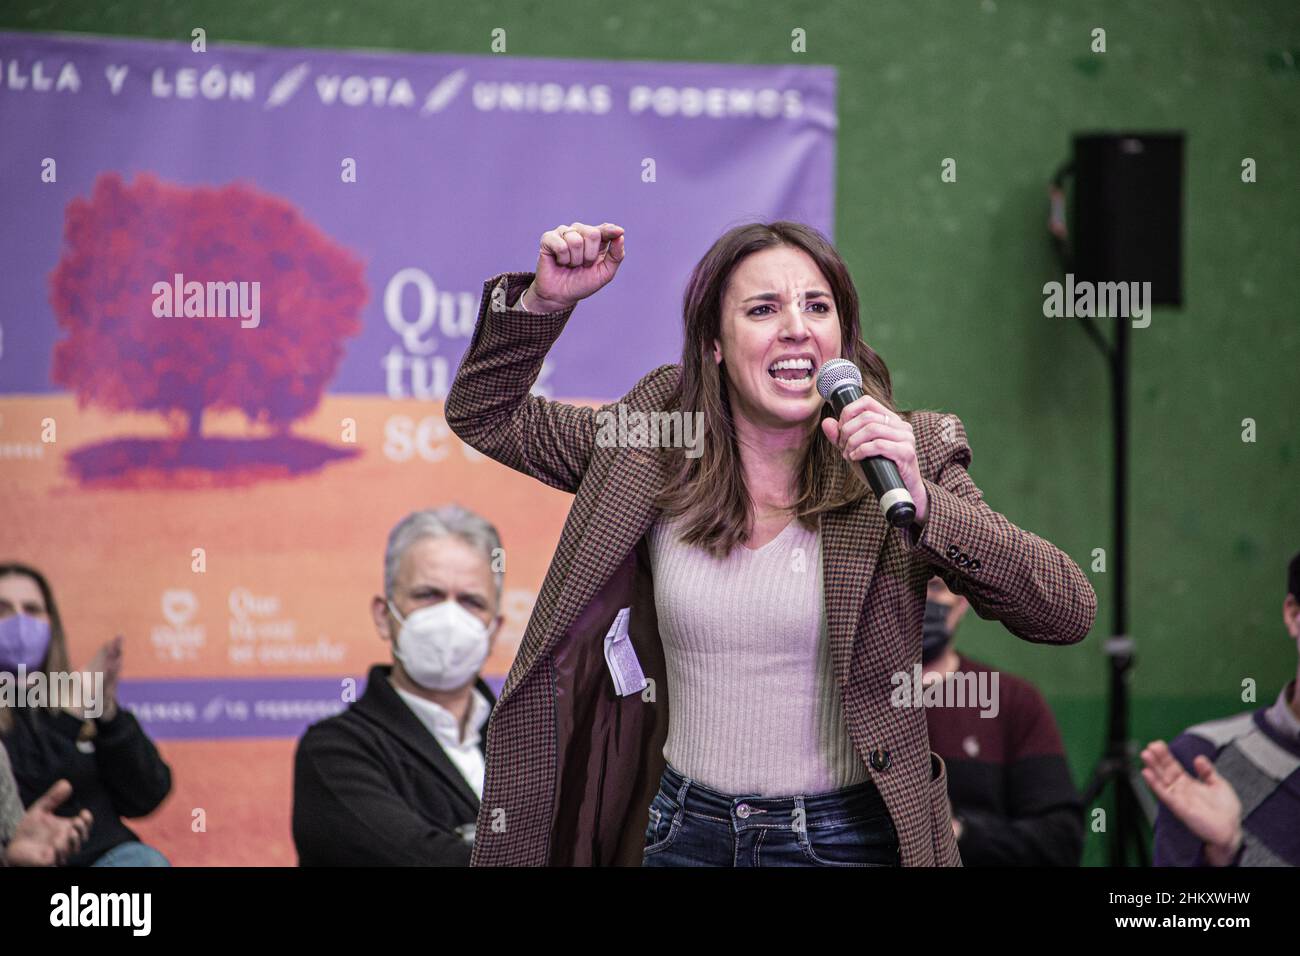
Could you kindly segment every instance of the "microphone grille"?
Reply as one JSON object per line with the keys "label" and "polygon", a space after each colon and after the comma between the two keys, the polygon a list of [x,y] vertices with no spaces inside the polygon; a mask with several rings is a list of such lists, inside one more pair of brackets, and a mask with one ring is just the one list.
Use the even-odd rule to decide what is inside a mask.
{"label": "microphone grille", "polygon": [[836,388],[849,381],[861,387],[862,381],[861,372],[853,362],[845,359],[833,359],[823,364],[819,370],[817,377],[817,388],[823,399],[829,401],[830,396]]}

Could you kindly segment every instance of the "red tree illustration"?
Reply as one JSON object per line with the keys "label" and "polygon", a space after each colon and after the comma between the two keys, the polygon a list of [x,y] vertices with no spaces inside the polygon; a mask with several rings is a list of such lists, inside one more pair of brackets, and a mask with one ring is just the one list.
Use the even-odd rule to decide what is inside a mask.
{"label": "red tree illustration", "polygon": [[[323,233],[288,202],[241,183],[214,188],[177,186],[144,173],[128,184],[115,172],[98,177],[90,198],[70,201],[65,216],[65,251],[51,277],[51,303],[64,335],[54,349],[52,379],[75,392],[80,406],[95,404],[117,410],[145,410],[187,414],[189,437],[198,438],[205,409],[233,409],[281,431],[316,408],[343,355],[343,340],[361,330],[360,311],[367,297],[362,260]],[[260,325],[243,329],[239,317],[186,317],[179,301],[169,319],[154,316],[155,282],[171,283],[178,272],[186,282],[260,282]]]}

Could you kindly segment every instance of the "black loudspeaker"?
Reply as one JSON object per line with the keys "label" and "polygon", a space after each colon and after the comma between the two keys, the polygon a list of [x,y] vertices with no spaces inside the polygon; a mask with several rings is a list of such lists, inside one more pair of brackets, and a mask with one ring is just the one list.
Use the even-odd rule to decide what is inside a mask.
{"label": "black loudspeaker", "polygon": [[1088,134],[1075,136],[1073,169],[1074,189],[1070,227],[1075,281],[1108,282],[1151,281],[1151,300],[1154,305],[1182,305],[1182,191],[1184,138],[1183,133]]}

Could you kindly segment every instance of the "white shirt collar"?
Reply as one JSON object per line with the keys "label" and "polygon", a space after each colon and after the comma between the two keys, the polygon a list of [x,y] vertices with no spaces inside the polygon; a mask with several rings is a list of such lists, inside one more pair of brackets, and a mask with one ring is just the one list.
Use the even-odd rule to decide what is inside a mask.
{"label": "white shirt collar", "polygon": [[461,741],[459,722],[450,711],[438,704],[400,688],[390,680],[390,684],[430,733],[447,749],[466,750],[477,747],[481,738],[481,731],[488,718],[490,706],[485,696],[475,687],[471,689],[470,713],[466,725],[466,738]]}

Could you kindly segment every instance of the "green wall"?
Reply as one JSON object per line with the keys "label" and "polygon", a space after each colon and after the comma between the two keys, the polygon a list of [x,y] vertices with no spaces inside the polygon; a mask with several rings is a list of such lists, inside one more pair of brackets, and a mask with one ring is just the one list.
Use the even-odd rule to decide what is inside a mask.
{"label": "green wall", "polygon": [[[1135,738],[1171,737],[1189,723],[1241,710],[1240,681],[1253,677],[1266,701],[1296,672],[1296,650],[1280,624],[1285,562],[1300,546],[1296,467],[1300,454],[1300,268],[1300,5],[1293,0],[1141,0],[1087,4],[1025,0],[807,3],[667,0],[635,5],[583,2],[478,5],[420,0],[226,0],[190,3],[134,0],[98,3],[10,2],[0,9],[0,29],[62,30],[186,40],[193,26],[205,26],[210,41],[487,54],[490,30],[506,27],[511,56],[835,65],[839,70],[840,128],[836,238],[864,298],[864,334],[892,366],[901,404],[955,411],[966,423],[975,455],[971,471],[992,507],[1064,548],[1088,571],[1092,549],[1111,546],[1109,402],[1102,360],[1075,320],[1043,318],[1041,286],[1058,275],[1045,234],[1045,182],[1067,152],[1073,130],[1186,130],[1185,308],[1157,310],[1149,328],[1133,331],[1130,630],[1140,649],[1133,680]],[[1100,643],[1109,631],[1113,586],[1106,573],[1089,573],[1100,596],[1099,623],[1086,643],[1071,649],[1038,648],[1013,639],[998,625],[969,616],[959,640],[968,653],[1036,680],[1057,713],[1080,785],[1101,750],[1106,670]],[[1258,163],[1258,183],[1240,182],[1241,159]],[[790,31],[807,31],[807,54],[790,52]],[[1091,30],[1106,30],[1107,53],[1090,53]],[[944,157],[957,159],[957,182],[939,181]],[[1243,443],[1241,421],[1257,422],[1257,442]],[[1100,862],[1101,840],[1090,835],[1086,860]]]}

